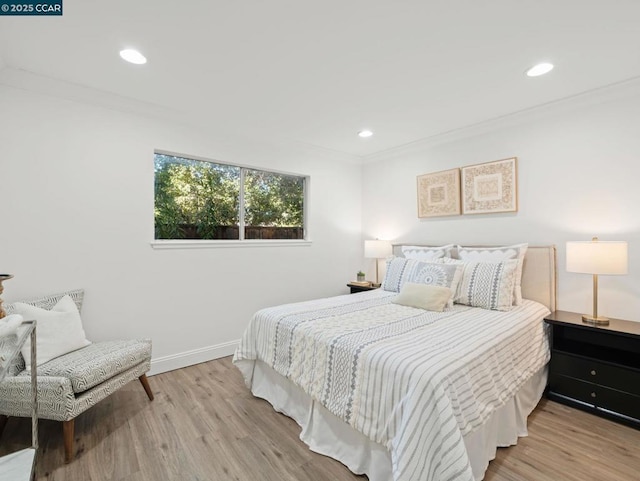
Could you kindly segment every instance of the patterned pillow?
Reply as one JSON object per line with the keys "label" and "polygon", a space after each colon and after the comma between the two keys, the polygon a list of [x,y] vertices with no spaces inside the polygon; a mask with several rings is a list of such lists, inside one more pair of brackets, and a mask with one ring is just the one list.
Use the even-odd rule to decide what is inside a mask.
{"label": "patterned pillow", "polygon": [[517,259],[519,262],[516,273],[516,281],[514,287],[514,305],[520,305],[522,302],[522,295],[521,282],[524,259],[529,244],[524,243],[509,246],[486,248],[467,247],[457,246],[457,258],[464,261],[500,262],[506,260]]}
{"label": "patterned pillow", "polygon": [[445,257],[451,257],[451,251],[455,245],[452,244],[439,247],[411,246],[402,246],[401,250],[405,259],[415,259],[425,261],[431,261]]}
{"label": "patterned pillow", "polygon": [[[471,306],[494,310],[506,311],[511,309],[513,304],[513,294],[519,260],[515,259],[499,262],[463,262],[463,269],[462,278],[458,286],[455,302]],[[454,259],[448,262],[456,262]]]}
{"label": "patterned pillow", "polygon": [[[392,292],[399,292],[404,284],[408,283],[432,285],[444,287],[448,287],[454,293],[455,293],[462,274],[463,266],[451,264],[452,265],[423,262],[418,260],[401,258],[394,258],[387,262],[387,268],[382,287],[384,290]],[[448,304],[452,305],[452,301]]]}

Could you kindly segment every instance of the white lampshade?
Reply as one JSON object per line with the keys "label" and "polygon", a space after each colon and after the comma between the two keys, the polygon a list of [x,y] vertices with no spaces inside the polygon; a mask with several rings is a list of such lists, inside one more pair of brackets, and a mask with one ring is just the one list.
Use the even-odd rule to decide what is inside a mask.
{"label": "white lampshade", "polygon": [[577,241],[567,242],[566,247],[566,270],[570,272],[601,275],[623,275],[627,274],[628,268],[628,263],[627,242],[621,241]]}
{"label": "white lampshade", "polygon": [[390,241],[378,240],[365,240],[364,251],[364,258],[375,258],[379,259],[389,257],[392,253],[392,247]]}

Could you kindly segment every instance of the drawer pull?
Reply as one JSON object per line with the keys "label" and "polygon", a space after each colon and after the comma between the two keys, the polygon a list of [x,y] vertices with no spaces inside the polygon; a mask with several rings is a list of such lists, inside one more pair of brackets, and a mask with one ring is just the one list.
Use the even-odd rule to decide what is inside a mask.
{"label": "drawer pull", "polygon": [[591,375],[595,376],[597,374],[596,371],[597,370],[591,370]]}
{"label": "drawer pull", "polygon": [[596,398],[596,393],[594,392],[592,392],[591,395],[592,398]]}

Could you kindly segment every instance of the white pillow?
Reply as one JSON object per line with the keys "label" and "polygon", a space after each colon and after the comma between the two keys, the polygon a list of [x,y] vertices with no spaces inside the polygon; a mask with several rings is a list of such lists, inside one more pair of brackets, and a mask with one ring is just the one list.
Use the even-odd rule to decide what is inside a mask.
{"label": "white pillow", "polygon": [[417,308],[433,311],[442,312],[449,302],[452,296],[452,292],[450,288],[433,285],[409,283],[405,283],[401,289],[400,294],[391,301],[396,304]]}
{"label": "white pillow", "polygon": [[483,248],[456,246],[457,250],[457,256],[460,260],[467,261],[499,262],[501,261],[515,259],[519,261],[516,272],[516,276],[514,288],[514,305],[522,305],[522,295],[521,282],[524,258],[528,247],[527,243],[507,246]]}
{"label": "white pillow", "polygon": [[[23,316],[25,320],[36,320],[37,350],[36,348],[37,365],[43,364],[54,358],[92,344],[86,338],[79,312],[75,303],[71,297],[67,295],[58,301],[51,311],[20,302],[14,303],[15,312]],[[30,339],[28,339],[21,350],[27,370],[31,367],[31,350]]]}
{"label": "white pillow", "polygon": [[415,259],[425,261],[433,261],[440,258],[447,257],[451,257],[451,251],[455,245],[451,244],[438,247],[414,246],[406,245],[400,248],[405,259]]}

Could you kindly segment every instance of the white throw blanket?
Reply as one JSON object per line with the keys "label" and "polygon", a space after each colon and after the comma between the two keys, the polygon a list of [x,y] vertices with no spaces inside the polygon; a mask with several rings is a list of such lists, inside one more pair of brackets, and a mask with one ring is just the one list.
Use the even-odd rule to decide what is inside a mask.
{"label": "white throw blanket", "polygon": [[462,437],[480,426],[499,407],[505,404],[528,379],[549,361],[549,348],[542,319],[549,311],[539,303],[528,301],[509,312],[491,311],[457,305],[451,310],[440,313],[406,307],[389,302],[396,294],[380,290],[363,294],[351,295],[268,308],[257,312],[247,329],[235,354],[234,360],[261,360],[277,372],[295,383],[332,413],[372,440],[386,447],[391,454],[394,481],[472,481],[473,477]]}

